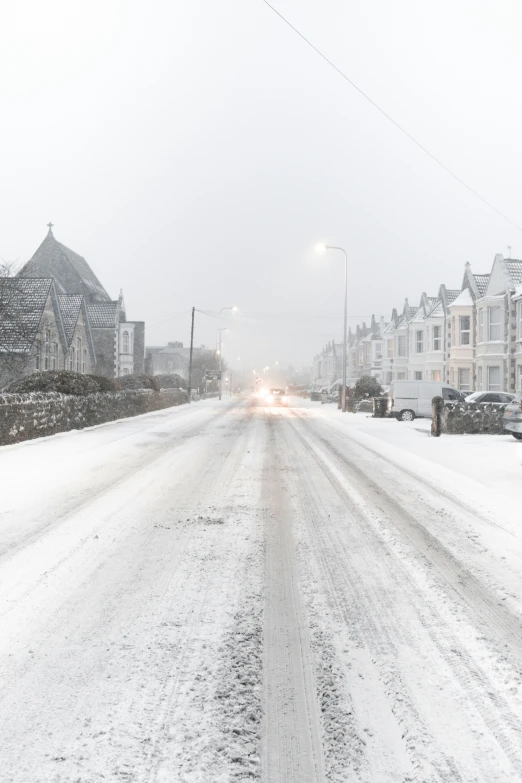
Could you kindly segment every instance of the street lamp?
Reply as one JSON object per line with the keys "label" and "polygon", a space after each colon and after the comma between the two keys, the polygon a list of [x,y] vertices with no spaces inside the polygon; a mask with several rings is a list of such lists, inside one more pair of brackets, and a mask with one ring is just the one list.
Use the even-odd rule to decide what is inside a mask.
{"label": "street lamp", "polygon": [[344,321],[343,344],[342,379],[342,412],[346,412],[346,387],[347,355],[347,304],[348,282],[348,266],[347,253],[343,248],[335,246],[330,246],[325,244],[321,244],[316,247],[318,253],[323,254],[329,250],[336,250],[341,252],[344,254],[345,262],[345,276],[344,299]]}
{"label": "street lamp", "polygon": [[219,359],[219,401],[222,397],[222,380],[221,376],[222,372],[222,332],[228,331],[228,328],[221,328],[217,330],[219,347],[218,351]]}
{"label": "street lamp", "polygon": [[[219,378],[219,400],[223,399],[222,398],[222,362],[221,339],[221,334],[222,328],[219,329],[220,337],[219,365],[220,380]],[[219,312],[219,322],[221,327],[222,312],[229,310],[233,312],[237,312],[238,307],[234,306],[227,307],[223,307]]]}

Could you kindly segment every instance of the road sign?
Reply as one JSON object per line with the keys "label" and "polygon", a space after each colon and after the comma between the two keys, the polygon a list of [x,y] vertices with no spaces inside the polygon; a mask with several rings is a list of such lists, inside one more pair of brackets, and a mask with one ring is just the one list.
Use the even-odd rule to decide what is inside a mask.
{"label": "road sign", "polygon": [[219,381],[221,378],[221,374],[219,371],[215,372],[206,370],[208,371],[205,371],[205,380],[210,381]]}

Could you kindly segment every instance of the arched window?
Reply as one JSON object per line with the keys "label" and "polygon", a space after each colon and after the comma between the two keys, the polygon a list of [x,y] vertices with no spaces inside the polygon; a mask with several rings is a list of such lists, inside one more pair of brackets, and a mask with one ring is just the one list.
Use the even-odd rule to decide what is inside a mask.
{"label": "arched window", "polygon": [[81,371],[82,344],[82,341],[80,337],[77,337],[76,344],[76,372],[80,373]]}
{"label": "arched window", "polygon": [[85,375],[86,369],[87,355],[87,351],[84,347],[83,351],[82,362],[82,373],[84,373]]}
{"label": "arched window", "polygon": [[42,368],[41,355],[41,341],[36,339],[35,344],[35,369],[37,370],[41,370]]}
{"label": "arched window", "polygon": [[123,346],[122,347],[122,352],[126,354],[130,352],[129,349],[129,333],[128,331],[124,331],[122,337]]}

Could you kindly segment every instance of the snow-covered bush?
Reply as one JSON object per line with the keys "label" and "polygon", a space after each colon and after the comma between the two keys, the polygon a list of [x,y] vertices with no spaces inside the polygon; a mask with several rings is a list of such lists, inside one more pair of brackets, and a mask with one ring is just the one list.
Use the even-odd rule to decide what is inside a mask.
{"label": "snow-covered bush", "polygon": [[122,376],[118,379],[118,385],[122,390],[133,389],[148,389],[159,392],[160,390],[160,386],[156,379],[156,377],[142,374]]}
{"label": "snow-covered bush", "polygon": [[177,389],[179,388],[183,389],[187,389],[187,383],[184,378],[177,374],[160,374],[154,375],[154,379],[159,385],[160,389],[173,388]]}
{"label": "snow-covered bush", "polygon": [[362,375],[356,382],[353,389],[353,395],[356,401],[366,398],[378,397],[382,395],[382,390],[381,386],[374,376]]}
{"label": "snow-covered bush", "polygon": [[55,392],[67,395],[83,396],[101,391],[98,380],[92,376],[77,373],[64,370],[49,370],[35,373],[24,377],[12,383],[7,389],[8,393],[26,394],[33,392],[40,392],[44,393]]}

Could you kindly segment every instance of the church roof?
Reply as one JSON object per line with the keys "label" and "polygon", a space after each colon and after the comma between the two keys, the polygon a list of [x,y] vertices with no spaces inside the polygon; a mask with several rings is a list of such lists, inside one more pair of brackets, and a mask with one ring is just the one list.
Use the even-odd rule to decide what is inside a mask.
{"label": "church roof", "polygon": [[105,302],[99,302],[88,304],[87,308],[90,324],[92,328],[114,328],[118,323],[120,303],[116,301],[109,301]]}
{"label": "church roof", "polygon": [[94,273],[85,259],[56,240],[51,227],[46,237],[31,259],[27,262],[19,273],[19,277],[36,277],[45,278],[50,277],[54,279],[58,293],[69,294],[84,294],[88,301],[110,301],[110,297]]}
{"label": "church roof", "polygon": [[82,294],[59,294],[57,298],[63,321],[68,345],[71,344],[81,308],[83,299]]}
{"label": "church roof", "polygon": [[0,352],[26,353],[30,351],[36,336],[45,306],[51,291],[53,281],[49,279],[40,279],[34,278],[24,279],[16,278],[0,278]]}

